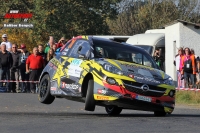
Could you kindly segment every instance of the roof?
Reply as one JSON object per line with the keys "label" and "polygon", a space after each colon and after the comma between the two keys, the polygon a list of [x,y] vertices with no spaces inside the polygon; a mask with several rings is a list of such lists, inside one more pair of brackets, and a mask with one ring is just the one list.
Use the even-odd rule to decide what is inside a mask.
{"label": "roof", "polygon": [[200,28],[200,24],[189,22],[182,20],[178,19],[176,20],[171,22],[165,25],[164,27],[170,26],[179,22],[183,24],[184,25],[193,25],[195,27],[193,28],[199,29]]}
{"label": "roof", "polygon": [[164,45],[165,34],[163,33],[146,33],[144,34],[138,34],[133,36],[129,38],[126,42],[127,43],[134,45],[149,45],[151,46],[158,45],[159,42],[159,45]]}
{"label": "roof", "polygon": [[127,39],[133,36],[129,36],[115,35],[90,35],[94,37],[95,37],[108,39],[120,42],[126,42]]}

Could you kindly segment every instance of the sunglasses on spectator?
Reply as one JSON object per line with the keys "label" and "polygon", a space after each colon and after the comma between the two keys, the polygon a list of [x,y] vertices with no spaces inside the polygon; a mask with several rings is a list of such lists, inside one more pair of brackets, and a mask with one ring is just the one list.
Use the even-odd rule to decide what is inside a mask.
{"label": "sunglasses on spectator", "polygon": [[18,48],[16,47],[11,47],[14,48]]}

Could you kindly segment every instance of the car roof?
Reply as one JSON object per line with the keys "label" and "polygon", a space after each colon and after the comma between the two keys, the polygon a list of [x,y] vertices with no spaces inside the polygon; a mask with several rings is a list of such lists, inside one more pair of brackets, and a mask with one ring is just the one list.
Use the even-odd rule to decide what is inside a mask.
{"label": "car roof", "polygon": [[94,41],[108,42],[111,42],[117,44],[115,45],[119,45],[131,47],[138,51],[141,51],[147,53],[149,52],[146,52],[143,48],[129,44],[124,42],[122,43],[118,42],[108,39],[96,37],[90,36],[90,38]]}
{"label": "car roof", "polygon": [[98,41],[102,42],[102,44],[106,43],[107,42],[111,42],[117,44],[115,45],[120,45],[124,46],[131,47],[138,51],[148,53],[146,54],[150,54],[142,48],[137,46],[132,45],[124,42],[122,43],[115,41],[105,38],[103,38],[92,36],[76,36],[78,37],[74,37],[69,41],[76,39],[74,40],[83,39],[87,40],[92,41],[91,45],[94,43],[92,42]]}

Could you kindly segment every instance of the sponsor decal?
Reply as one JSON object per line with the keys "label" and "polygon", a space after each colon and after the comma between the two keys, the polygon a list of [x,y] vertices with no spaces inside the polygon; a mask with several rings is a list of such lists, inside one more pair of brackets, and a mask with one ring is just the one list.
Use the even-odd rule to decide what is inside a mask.
{"label": "sponsor decal", "polygon": [[66,52],[62,52],[63,55],[66,55],[68,53]]}
{"label": "sponsor decal", "polygon": [[49,68],[57,69],[57,66],[56,66],[50,62],[48,65],[51,67]]}
{"label": "sponsor decal", "polygon": [[94,94],[94,99],[97,100],[115,100],[119,98],[117,97],[111,96],[107,96],[99,94]]}
{"label": "sponsor decal", "polygon": [[76,59],[72,60],[72,61],[70,65],[71,66],[80,66],[82,62],[83,61],[79,59]]}
{"label": "sponsor decal", "polygon": [[56,91],[56,87],[51,87],[52,92],[53,91]]}
{"label": "sponsor decal", "polygon": [[161,82],[156,80],[152,78],[142,77],[138,76],[134,76],[134,79],[143,80],[148,82],[157,83],[155,84],[160,84]]}
{"label": "sponsor decal", "polygon": [[127,75],[131,78],[134,78],[134,75],[131,74]]}
{"label": "sponsor decal", "polygon": [[60,65],[60,62],[56,59],[54,58],[50,61],[53,65],[58,66]]}
{"label": "sponsor decal", "polygon": [[97,98],[96,96],[97,100],[109,100],[109,97],[107,96],[97,96]]}
{"label": "sponsor decal", "polygon": [[[134,65],[122,63],[120,63],[120,65],[130,68],[139,68],[147,70],[153,70],[156,71],[152,68],[143,66],[142,67],[138,65]],[[141,63],[141,65],[142,65],[142,64]]]}
{"label": "sponsor decal", "polygon": [[157,81],[153,79],[147,78],[145,78],[146,81],[153,82],[159,84],[162,82],[158,81]]}
{"label": "sponsor decal", "polygon": [[97,93],[100,94],[106,94],[108,92],[106,90],[98,89]]}
{"label": "sponsor decal", "polygon": [[62,82],[61,88],[71,89],[75,90],[79,89],[79,85],[73,84],[68,84],[64,82]]}
{"label": "sponsor decal", "polygon": [[81,76],[82,68],[74,66],[69,66],[68,73],[68,75],[76,77],[80,77]]}

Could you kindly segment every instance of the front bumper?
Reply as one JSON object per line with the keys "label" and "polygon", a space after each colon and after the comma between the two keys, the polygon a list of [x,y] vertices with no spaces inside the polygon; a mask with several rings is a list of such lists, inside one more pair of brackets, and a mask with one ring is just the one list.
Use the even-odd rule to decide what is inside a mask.
{"label": "front bumper", "polygon": [[[111,85],[107,83],[104,82],[104,86],[100,87],[99,85],[98,88],[99,89],[94,89],[94,98],[97,102],[96,101],[97,105],[105,106],[110,105],[117,106],[126,109],[130,109],[148,111],[166,111],[164,112],[169,113],[173,112],[175,104],[175,98],[173,97],[168,96],[167,94],[163,94],[162,96],[152,97],[154,96],[147,96],[131,92],[127,89],[122,86],[116,85]],[[138,99],[138,97],[142,97],[145,99]]]}

